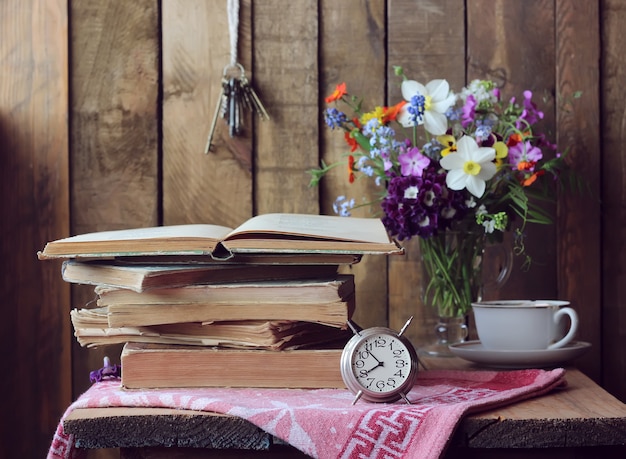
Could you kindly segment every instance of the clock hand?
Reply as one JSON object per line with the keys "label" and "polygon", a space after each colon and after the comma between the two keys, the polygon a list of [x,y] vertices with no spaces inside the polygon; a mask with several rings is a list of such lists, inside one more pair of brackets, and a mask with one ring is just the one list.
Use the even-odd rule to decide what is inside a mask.
{"label": "clock hand", "polygon": [[384,362],[377,361],[379,362],[373,367],[369,370],[366,371],[366,374],[368,374],[375,369],[379,367],[384,366]]}
{"label": "clock hand", "polygon": [[370,350],[369,354],[377,363],[376,365],[369,370],[366,371],[366,374],[368,374],[375,369],[381,366],[384,366],[384,362],[381,362]]}
{"label": "clock hand", "polygon": [[370,350],[369,355],[377,362],[379,363],[377,364],[381,364],[381,362]]}

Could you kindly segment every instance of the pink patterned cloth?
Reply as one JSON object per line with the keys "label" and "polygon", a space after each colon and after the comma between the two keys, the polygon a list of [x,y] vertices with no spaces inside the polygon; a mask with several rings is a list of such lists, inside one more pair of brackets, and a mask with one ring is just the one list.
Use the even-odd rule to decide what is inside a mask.
{"label": "pink patterned cloth", "polygon": [[[464,415],[541,395],[565,383],[565,370],[560,368],[552,370],[480,371],[422,371],[415,386],[408,395],[411,405],[401,402],[390,404],[375,404],[361,400],[353,406],[354,395],[347,390],[335,389],[304,390],[298,389],[213,388],[183,389],[127,390],[122,389],[118,379],[96,383],[75,401],[67,410],[63,418],[76,408],[99,407],[160,407],[207,411],[233,415],[247,420],[269,433],[285,441],[314,458],[440,458],[459,422]],[[48,455],[49,459],[81,458],[85,451],[74,447],[74,436],[64,433],[62,419],[57,428]]]}

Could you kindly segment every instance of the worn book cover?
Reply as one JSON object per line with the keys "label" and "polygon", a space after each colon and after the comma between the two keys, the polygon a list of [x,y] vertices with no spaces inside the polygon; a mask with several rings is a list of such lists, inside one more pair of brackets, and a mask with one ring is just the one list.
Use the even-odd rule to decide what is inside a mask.
{"label": "worn book cover", "polygon": [[266,281],[185,286],[181,287],[154,289],[139,293],[127,289],[111,288],[100,286],[95,287],[97,298],[97,306],[108,307],[109,327],[139,326],[189,322],[208,322],[228,320],[291,320],[315,322],[338,327],[345,327],[355,308],[355,291],[354,276],[349,274],[339,274],[332,278],[282,281]]}
{"label": "worn book cover", "polygon": [[254,387],[277,388],[345,388],[340,371],[341,348],[331,349],[300,349],[283,351],[231,349],[133,343],[126,343],[121,355],[122,375],[122,386],[129,389],[192,387]]}
{"label": "worn book cover", "polygon": [[189,285],[167,288],[154,289],[143,292],[135,292],[129,289],[109,287],[98,285],[94,289],[98,297],[98,305],[137,304],[184,304],[199,303],[204,304],[227,303],[235,304],[258,303],[324,303],[345,299],[355,292],[354,274],[337,274],[330,277],[307,279],[252,281]]}
{"label": "worn book cover", "polygon": [[257,320],[223,321],[208,323],[186,323],[112,328],[108,326],[108,315],[107,308],[95,308],[91,309],[75,309],[71,311],[71,319],[77,341],[83,347],[97,347],[128,342],[162,344],[173,344],[203,346],[213,346],[233,348],[248,348],[265,349],[277,351],[325,344],[341,341],[346,342],[352,335],[351,331],[309,322],[293,321],[269,321]]}
{"label": "worn book cover", "polygon": [[355,294],[343,299],[330,302],[275,302],[207,303],[127,304],[114,304],[106,306],[109,328],[154,325],[193,322],[209,323],[217,321],[248,320],[285,320],[313,322],[339,328],[345,328],[347,322],[353,315],[355,308]]}
{"label": "worn book cover", "polygon": [[154,288],[180,287],[185,285],[256,281],[265,280],[321,278],[327,278],[337,273],[338,265],[285,265],[281,264],[263,265],[223,263],[203,264],[130,264],[113,260],[101,261],[79,261],[71,259],[63,261],[62,268],[62,278],[67,282],[80,284],[97,285],[115,288],[124,288],[139,292]]}

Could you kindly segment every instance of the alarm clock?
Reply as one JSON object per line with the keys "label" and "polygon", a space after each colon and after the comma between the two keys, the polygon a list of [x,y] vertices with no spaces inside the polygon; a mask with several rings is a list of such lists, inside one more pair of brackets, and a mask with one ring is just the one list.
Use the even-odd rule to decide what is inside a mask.
{"label": "alarm clock", "polygon": [[353,405],[361,398],[371,402],[393,402],[401,399],[410,404],[406,395],[412,388],[417,377],[419,361],[415,349],[410,341],[402,334],[411,322],[412,316],[399,332],[385,327],[375,327],[362,329],[353,322],[348,320],[348,325],[355,335],[347,342],[342,352],[340,364],[342,378],[347,388],[356,395]]}

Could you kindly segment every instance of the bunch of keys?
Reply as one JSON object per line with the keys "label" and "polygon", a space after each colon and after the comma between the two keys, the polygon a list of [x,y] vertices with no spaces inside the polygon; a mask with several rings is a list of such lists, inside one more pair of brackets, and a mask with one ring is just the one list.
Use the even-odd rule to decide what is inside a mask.
{"label": "bunch of keys", "polygon": [[[213,137],[217,124],[219,118],[224,119],[228,125],[230,138],[237,136],[242,132],[243,123],[242,110],[249,110],[258,114],[262,120],[269,120],[269,116],[265,108],[245,75],[245,71],[242,65],[237,62],[236,66],[227,65],[223,71],[221,91],[217,101],[216,110],[210,128],[209,134],[205,148],[205,155],[211,150]],[[235,76],[229,75],[233,68],[239,70],[239,75]]]}

